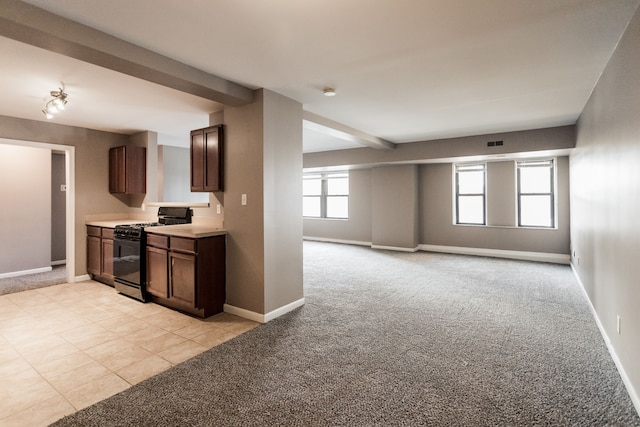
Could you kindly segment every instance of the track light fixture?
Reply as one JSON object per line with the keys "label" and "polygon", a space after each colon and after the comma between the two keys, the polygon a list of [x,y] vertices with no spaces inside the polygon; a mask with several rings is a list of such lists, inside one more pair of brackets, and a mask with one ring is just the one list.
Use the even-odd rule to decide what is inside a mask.
{"label": "track light fixture", "polygon": [[67,99],[68,95],[64,90],[64,83],[62,83],[62,87],[55,91],[51,91],[49,95],[53,98],[46,102],[45,107],[42,111],[47,119],[52,119],[55,113],[59,112],[64,110],[67,103]]}

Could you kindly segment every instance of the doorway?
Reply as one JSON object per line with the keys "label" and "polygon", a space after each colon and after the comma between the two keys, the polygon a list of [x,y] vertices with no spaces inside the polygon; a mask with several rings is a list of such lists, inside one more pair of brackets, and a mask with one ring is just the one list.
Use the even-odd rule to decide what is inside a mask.
{"label": "doorway", "polygon": [[46,143],[42,142],[16,140],[0,138],[0,144],[37,148],[48,150],[53,153],[56,152],[64,155],[65,183],[66,187],[65,196],[65,206],[66,216],[64,223],[66,246],[66,281],[71,283],[75,281],[75,180],[75,146],[70,146]]}

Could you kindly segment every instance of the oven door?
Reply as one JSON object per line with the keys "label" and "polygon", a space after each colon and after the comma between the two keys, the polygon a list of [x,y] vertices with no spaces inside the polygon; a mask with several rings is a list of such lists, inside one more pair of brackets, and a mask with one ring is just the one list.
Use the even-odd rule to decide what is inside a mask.
{"label": "oven door", "polygon": [[129,240],[116,238],[114,241],[114,251],[113,268],[115,280],[120,282],[139,287],[141,286],[141,244],[140,240]]}

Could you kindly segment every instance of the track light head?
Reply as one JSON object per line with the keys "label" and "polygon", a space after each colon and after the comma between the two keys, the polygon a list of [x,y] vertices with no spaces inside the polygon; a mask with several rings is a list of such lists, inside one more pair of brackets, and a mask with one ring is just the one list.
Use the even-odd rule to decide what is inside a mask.
{"label": "track light head", "polygon": [[53,114],[59,111],[64,111],[67,103],[67,99],[68,95],[64,90],[64,82],[61,88],[56,91],[50,91],[50,95],[52,98],[46,103],[45,107],[42,111],[48,120],[49,119],[53,118]]}

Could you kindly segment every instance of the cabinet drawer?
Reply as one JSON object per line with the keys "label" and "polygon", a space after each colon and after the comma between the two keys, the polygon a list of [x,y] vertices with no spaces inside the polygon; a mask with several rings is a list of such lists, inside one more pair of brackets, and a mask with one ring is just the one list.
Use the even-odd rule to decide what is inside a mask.
{"label": "cabinet drawer", "polygon": [[170,248],[173,250],[194,253],[196,252],[196,243],[195,239],[175,237],[172,236],[170,240]]}
{"label": "cabinet drawer", "polygon": [[87,226],[87,234],[88,236],[92,236],[101,237],[101,227],[93,226]]}
{"label": "cabinet drawer", "polygon": [[147,234],[147,245],[152,246],[164,248],[168,248],[168,243],[169,239],[168,236],[163,235],[151,234]]}
{"label": "cabinet drawer", "polygon": [[110,239],[114,239],[114,229],[112,228],[102,228],[102,230],[101,234],[102,238]]}

